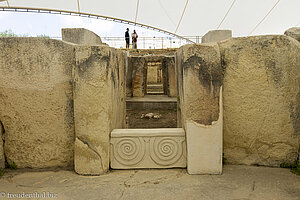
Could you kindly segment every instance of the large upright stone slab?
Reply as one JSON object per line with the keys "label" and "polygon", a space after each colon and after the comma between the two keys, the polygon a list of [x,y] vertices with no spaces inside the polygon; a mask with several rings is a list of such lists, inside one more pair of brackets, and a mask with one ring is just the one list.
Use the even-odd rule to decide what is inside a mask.
{"label": "large upright stone slab", "polygon": [[188,173],[193,174],[218,174],[222,173],[222,116],[221,87],[223,80],[223,71],[221,66],[221,62],[219,49],[217,43],[210,43],[212,44],[198,45],[186,45],[180,48],[176,53],[178,86],[178,91],[180,99],[179,108],[179,123],[185,128],[187,137],[187,165]]}
{"label": "large upright stone slab", "polygon": [[232,31],[230,30],[211,30],[202,37],[202,43],[217,42],[228,39],[232,38]]}
{"label": "large upright stone slab", "polygon": [[292,163],[297,159],[299,147],[300,133],[300,43],[289,37],[283,35],[279,36],[263,36],[236,38],[219,43],[221,51],[223,65],[226,70],[224,80],[224,155],[227,163],[236,164],[278,166],[282,163]]}
{"label": "large upright stone slab", "polygon": [[19,168],[73,167],[74,143],[73,99],[72,84],[72,69],[75,64],[74,46],[58,40],[43,38],[0,38],[0,118],[5,130],[5,141],[4,148],[7,161],[9,164],[15,162]]}
{"label": "large upright stone slab", "polygon": [[99,175],[108,171],[109,167],[109,135],[113,128],[123,128],[125,124],[125,71],[125,58],[123,53],[113,48],[105,46],[78,46],[76,49],[76,66],[74,70],[74,111],[76,139],[75,144],[75,171],[80,174],[89,175]]}
{"label": "large upright stone slab", "polygon": [[98,35],[91,31],[83,28],[63,28],[62,31],[62,40],[68,42],[81,45],[103,45],[101,38]]}

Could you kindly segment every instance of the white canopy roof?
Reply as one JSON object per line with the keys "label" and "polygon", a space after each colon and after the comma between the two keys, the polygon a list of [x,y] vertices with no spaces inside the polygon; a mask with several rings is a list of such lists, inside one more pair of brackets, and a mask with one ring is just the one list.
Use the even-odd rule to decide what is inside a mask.
{"label": "white canopy roof", "polygon": [[199,36],[203,35],[210,30],[218,29],[229,29],[233,31],[234,36],[244,36],[262,34],[282,34],[286,29],[300,25],[300,0],[205,0],[0,0],[0,11],[27,11],[26,9],[31,9],[28,11],[44,12],[49,9],[53,14],[64,10],[67,14],[77,15],[81,14],[85,16],[101,18],[119,19],[126,23],[136,23],[156,28],[164,31],[182,36]]}

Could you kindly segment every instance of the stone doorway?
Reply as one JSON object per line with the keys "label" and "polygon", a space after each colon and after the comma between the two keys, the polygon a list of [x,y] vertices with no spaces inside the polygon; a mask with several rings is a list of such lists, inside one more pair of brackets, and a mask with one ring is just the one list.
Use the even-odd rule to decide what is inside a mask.
{"label": "stone doorway", "polygon": [[127,96],[126,100],[127,128],[177,128],[177,102],[176,93],[175,68],[175,57],[170,55],[167,56],[160,54],[158,55],[151,55],[129,56],[128,59],[127,82],[126,89]]}
{"label": "stone doorway", "polygon": [[164,77],[166,77],[166,75],[162,73],[166,71],[162,69],[162,63],[161,61],[159,62],[147,62],[146,67],[146,82],[145,80],[146,87],[145,85],[147,95],[166,95],[167,93],[165,83],[166,85],[166,80],[164,80]]}

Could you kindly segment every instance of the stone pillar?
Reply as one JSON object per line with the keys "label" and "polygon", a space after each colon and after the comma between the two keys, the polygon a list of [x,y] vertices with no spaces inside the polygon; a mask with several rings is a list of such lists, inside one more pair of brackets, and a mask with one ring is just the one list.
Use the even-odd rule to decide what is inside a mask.
{"label": "stone pillar", "polygon": [[190,174],[222,174],[222,140],[223,128],[222,103],[222,99],[221,86],[223,81],[223,77],[219,51],[218,46],[215,42],[211,44],[201,45],[186,45],[180,48],[176,54],[178,82],[178,88],[180,99],[179,107],[180,113],[179,119],[186,132],[187,140],[187,169]]}
{"label": "stone pillar", "polygon": [[[74,160],[75,166],[75,171],[80,174],[87,175],[99,175],[108,171],[109,167],[109,143],[110,133],[113,128],[123,128],[124,119],[117,122],[114,120],[116,113],[115,109],[121,109],[119,114],[124,116],[125,110],[125,106],[120,106],[120,104],[125,104],[125,97],[124,70],[120,75],[118,67],[126,68],[122,65],[123,61],[117,57],[123,56],[115,49],[104,46],[78,46],[76,49],[76,66],[74,70],[74,108],[75,130],[76,139],[75,144],[75,156]],[[121,100],[115,92],[118,85],[123,85],[119,93],[124,93]],[[119,84],[120,78],[124,82]],[[123,78],[118,77],[123,75]]]}
{"label": "stone pillar", "polygon": [[202,37],[202,43],[217,42],[231,38],[232,38],[232,31],[230,30],[211,30]]}
{"label": "stone pillar", "polygon": [[165,57],[163,60],[163,65],[165,66],[167,75],[167,93],[169,97],[176,97],[177,95],[177,89],[175,73],[175,57],[171,56],[173,57]]}
{"label": "stone pillar", "polygon": [[141,57],[132,57],[128,58],[132,61],[129,62],[132,64],[132,92],[134,97],[142,97],[145,95],[146,91],[146,73],[145,67],[146,69],[145,62],[146,64],[145,58]]}

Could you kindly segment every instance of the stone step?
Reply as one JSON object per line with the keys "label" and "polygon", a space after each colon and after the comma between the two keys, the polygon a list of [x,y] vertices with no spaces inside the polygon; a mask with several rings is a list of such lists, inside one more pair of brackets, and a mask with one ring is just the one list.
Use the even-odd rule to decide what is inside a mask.
{"label": "stone step", "polygon": [[155,89],[151,88],[153,89],[149,88],[151,89],[147,88],[147,91],[150,92],[163,92],[163,91],[162,87],[161,89]]}
{"label": "stone step", "polygon": [[147,94],[150,95],[162,95],[165,93],[162,91],[148,91],[147,89]]}
{"label": "stone step", "polygon": [[146,95],[143,97],[135,97],[127,98],[126,103],[126,108],[129,109],[139,110],[152,109],[177,109],[177,98],[171,97],[166,96],[168,95]]}
{"label": "stone step", "polygon": [[156,85],[153,84],[149,85],[148,83],[147,88],[148,89],[163,89],[163,85],[161,84],[156,84],[158,85],[154,84]]}

